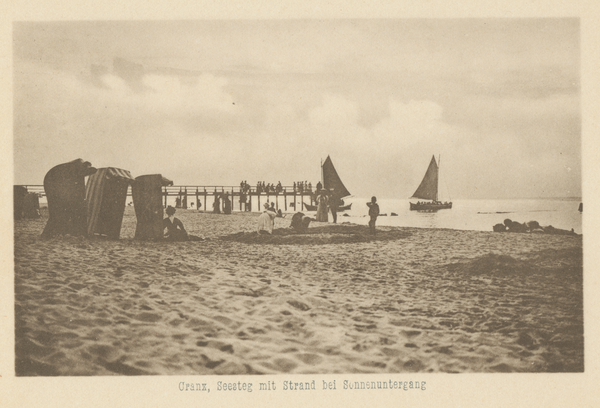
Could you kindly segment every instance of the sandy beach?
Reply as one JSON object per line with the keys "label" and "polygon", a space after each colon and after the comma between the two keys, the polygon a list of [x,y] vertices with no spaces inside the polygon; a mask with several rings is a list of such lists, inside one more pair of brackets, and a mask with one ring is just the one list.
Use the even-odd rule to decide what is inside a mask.
{"label": "sandy beach", "polygon": [[120,241],[71,237],[39,238],[47,219],[15,221],[15,312],[16,374],[23,376],[360,373],[427,372],[580,372],[584,371],[582,236],[496,233],[489,232],[391,227],[380,227],[377,237],[371,237],[366,226],[312,223],[307,235],[288,234],[291,215],[275,221],[281,235],[259,236],[255,231],[257,214],[218,215],[183,209],[176,213],[191,234],[206,238],[202,241],[174,243],[133,241],[136,221],[133,208],[127,206]]}

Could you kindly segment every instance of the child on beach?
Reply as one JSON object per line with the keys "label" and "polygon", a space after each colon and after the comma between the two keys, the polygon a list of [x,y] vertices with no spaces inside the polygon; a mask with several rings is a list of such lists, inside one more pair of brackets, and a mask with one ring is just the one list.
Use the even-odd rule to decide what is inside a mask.
{"label": "child on beach", "polygon": [[378,204],[376,203],[377,199],[374,195],[371,200],[372,201],[366,204],[369,208],[369,215],[370,219],[369,223],[370,233],[373,235],[377,234],[376,233],[375,226],[376,220],[379,215],[380,210]]}
{"label": "child on beach", "polygon": [[276,216],[282,218],[284,218],[284,216],[281,209],[277,210],[275,207],[275,203],[273,202],[271,202],[271,207],[270,205],[269,211],[276,213]]}

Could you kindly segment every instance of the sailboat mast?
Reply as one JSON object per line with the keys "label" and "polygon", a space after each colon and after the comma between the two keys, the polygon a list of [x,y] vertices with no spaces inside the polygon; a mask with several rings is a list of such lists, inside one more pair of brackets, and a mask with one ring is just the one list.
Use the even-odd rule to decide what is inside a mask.
{"label": "sailboat mast", "polygon": [[323,161],[321,158],[321,178],[322,188],[324,188],[324,182],[323,165]]}
{"label": "sailboat mast", "polygon": [[441,161],[441,154],[439,154],[438,157],[438,178],[437,183],[438,181],[438,186],[436,188],[436,201],[440,200],[439,199],[438,195],[439,191],[439,176]]}

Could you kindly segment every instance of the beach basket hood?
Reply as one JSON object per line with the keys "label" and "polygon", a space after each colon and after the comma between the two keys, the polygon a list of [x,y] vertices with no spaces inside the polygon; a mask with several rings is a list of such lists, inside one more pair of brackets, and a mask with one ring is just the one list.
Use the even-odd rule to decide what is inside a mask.
{"label": "beach basket hood", "polygon": [[42,233],[43,236],[48,236],[64,234],[87,235],[87,214],[85,177],[94,174],[97,170],[88,162],[81,159],[77,159],[67,163],[60,164],[50,169],[44,178],[44,190],[47,199],[49,216],[48,221]]}

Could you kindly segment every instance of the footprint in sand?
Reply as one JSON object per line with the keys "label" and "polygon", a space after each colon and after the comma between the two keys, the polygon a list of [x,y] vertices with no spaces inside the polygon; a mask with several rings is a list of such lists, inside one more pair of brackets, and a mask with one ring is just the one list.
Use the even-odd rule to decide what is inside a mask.
{"label": "footprint in sand", "polygon": [[234,352],[233,346],[230,344],[214,340],[207,341],[201,340],[200,340],[196,342],[196,345],[200,347],[207,347],[214,348],[227,353],[233,354]]}
{"label": "footprint in sand", "polygon": [[323,357],[319,355],[310,353],[303,353],[299,354],[296,354],[295,357],[306,364],[313,365],[319,364],[323,361]]}
{"label": "footprint in sand", "polygon": [[310,309],[310,306],[309,306],[304,303],[294,300],[289,300],[286,302],[295,308],[304,311],[306,311]]}
{"label": "footprint in sand", "polygon": [[115,347],[108,345],[96,344],[87,348],[87,350],[91,355],[95,356],[103,361],[108,362],[114,362],[121,358],[122,358],[122,354],[121,350]]}
{"label": "footprint in sand", "polygon": [[281,372],[289,372],[297,367],[298,365],[297,363],[291,360],[284,358],[278,358],[273,361],[273,363],[269,363],[267,362],[263,363],[264,366]]}
{"label": "footprint in sand", "polygon": [[156,322],[160,320],[161,320],[161,316],[157,314],[145,312],[134,316],[134,319],[141,321],[148,322]]}

